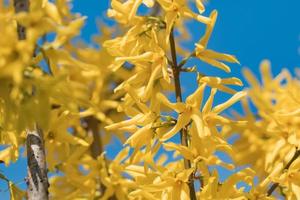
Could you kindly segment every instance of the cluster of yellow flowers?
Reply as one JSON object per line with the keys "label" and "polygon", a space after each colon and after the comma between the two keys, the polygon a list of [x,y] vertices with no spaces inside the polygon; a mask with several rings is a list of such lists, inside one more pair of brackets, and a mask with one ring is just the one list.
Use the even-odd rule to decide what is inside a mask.
{"label": "cluster of yellow flowers", "polygon": [[299,159],[297,159],[300,154],[299,149],[299,134],[300,122],[299,113],[300,109],[299,94],[298,90],[300,85],[299,78],[293,78],[291,74],[285,69],[275,77],[272,75],[269,61],[266,60],[261,63],[260,68],[262,76],[262,85],[249,70],[244,70],[244,75],[251,86],[248,90],[249,97],[257,111],[254,114],[247,99],[242,100],[244,111],[244,115],[236,115],[237,119],[246,121],[248,125],[241,129],[234,127],[229,127],[223,130],[223,134],[228,137],[235,133],[239,133],[240,139],[234,144],[235,158],[238,164],[250,164],[260,178],[261,183],[258,185],[259,191],[265,191],[271,182],[279,184],[280,192],[286,199],[300,199],[300,190],[299,179],[300,175],[299,166]]}
{"label": "cluster of yellow flowers", "polygon": [[[94,175],[100,173],[98,161],[95,160],[102,150],[97,129],[103,129],[104,124],[108,124],[121,118],[123,114],[115,112],[120,95],[112,93],[111,85],[128,78],[130,74],[124,69],[122,73],[113,75],[108,66],[113,58],[103,49],[99,50],[90,48],[81,44],[77,45],[71,40],[78,35],[86,18],[70,12],[69,0],[59,0],[54,3],[46,0],[30,1],[29,13],[21,12],[16,14],[14,9],[13,2],[2,0],[0,4],[0,27],[1,33],[0,42],[1,46],[0,53],[0,144],[5,147],[0,153],[0,160],[7,165],[19,159],[19,147],[24,146],[26,137],[26,129],[37,123],[43,129],[46,155],[49,172],[61,172],[64,176],[52,176],[50,182],[50,196],[54,198],[70,194],[70,198],[81,196],[89,197],[95,194],[99,183],[99,176]],[[111,30],[103,27],[101,36],[94,39],[100,42],[111,37]],[[26,39],[18,41],[17,24],[26,27]],[[15,186],[8,181],[12,198],[20,199],[20,192],[15,193]],[[79,166],[87,166],[94,169],[93,173],[89,176],[79,170]],[[105,135],[101,139],[103,144],[109,144],[112,135]],[[52,41],[47,39],[47,35],[55,35]],[[93,127],[95,120],[97,128]],[[65,185],[62,189],[59,184]]]}
{"label": "cluster of yellow flowers", "polygon": [[[76,43],[72,40],[78,36],[86,18],[70,13],[69,0],[58,0],[54,1],[40,0],[30,1],[30,7],[28,12],[15,13],[12,2],[1,0],[0,5],[0,100],[0,144],[7,147],[0,151],[0,161],[8,165],[18,159],[20,146],[24,145],[26,135],[25,130],[36,122],[43,130],[48,170],[55,173],[50,178],[49,196],[53,199],[145,199],[149,200],[164,199],[183,200],[194,199],[274,199],[276,194],[291,199],[300,199],[299,154],[298,150],[300,121],[299,80],[293,77],[285,70],[276,77],[272,77],[269,62],[265,60],[261,66],[263,85],[246,69],[244,74],[252,88],[239,92],[235,91],[231,86],[243,86],[241,80],[235,77],[208,76],[197,72],[197,67],[189,68],[184,66],[190,58],[198,59],[228,73],[232,70],[226,63],[240,63],[234,56],[209,49],[208,43],[217,19],[217,11],[212,11],[209,16],[204,16],[205,7],[202,0],[195,0],[193,5],[198,9],[192,9],[189,0],[112,0],[107,15],[118,23],[118,29],[100,24],[101,36],[95,37],[94,42],[101,48],[93,48],[81,43]],[[205,25],[205,31],[192,52],[188,53],[181,49],[177,39],[184,39],[188,32],[181,27],[189,19]],[[184,99],[182,93],[180,73],[197,73],[197,79],[193,82],[198,87]],[[115,136],[125,145],[113,160],[108,160],[104,150],[105,146],[111,143]],[[241,100],[245,114],[236,114],[234,119],[223,115],[224,111]],[[12,199],[20,199],[23,193],[1,173],[0,178],[5,180],[9,185]],[[214,98],[218,91],[232,95],[228,100],[218,105],[214,105]],[[216,167],[236,171],[223,182]],[[26,27],[26,39],[18,41],[17,24]],[[225,162],[218,152],[222,152],[231,158],[233,162]],[[227,140],[236,134],[240,136],[232,146]],[[247,95],[258,111],[256,115],[250,108]],[[138,11],[141,6],[147,7],[149,12],[139,15]],[[49,34],[55,35],[52,41],[46,39]],[[173,94],[176,98],[171,101],[167,94]],[[250,189],[240,186],[241,183],[248,185]],[[254,178],[258,176],[258,183],[254,183]],[[180,138],[180,143],[176,143],[176,138]],[[120,35],[112,39],[111,35]],[[176,30],[183,35],[178,36]],[[181,61],[176,60],[183,56]]]}
{"label": "cluster of yellow flowers", "polygon": [[[108,41],[103,44],[115,59],[110,68],[118,73],[120,68],[128,63],[133,66],[131,78],[123,82],[114,91],[124,91],[125,95],[118,109],[126,114],[130,118],[105,127],[110,131],[125,131],[131,134],[125,143],[134,149],[129,159],[124,163],[125,171],[133,178],[132,183],[137,188],[132,188],[129,197],[135,199],[194,199],[198,197],[211,198],[225,198],[243,196],[243,191],[235,188],[237,175],[240,179],[241,174],[247,174],[249,170],[237,174],[226,184],[222,186],[221,193],[217,192],[219,183],[217,172],[210,172],[209,166],[222,166],[229,169],[233,169],[233,165],[222,161],[215,153],[219,150],[233,156],[232,148],[218,131],[224,126],[243,126],[244,122],[234,121],[219,114],[245,96],[246,92],[236,92],[226,85],[242,85],[241,81],[235,77],[229,78],[212,77],[206,76],[194,81],[199,87],[182,102],[179,74],[188,58],[184,59],[181,64],[177,63],[176,50],[173,31],[178,22],[191,19],[196,20],[206,25],[206,32],[195,46],[195,50],[190,55],[230,73],[230,68],[221,61],[239,63],[234,56],[216,52],[207,48],[208,42],[214,27],[218,12],[213,11],[209,17],[203,16],[204,7],[201,1],[196,1],[198,13],[193,12],[188,6],[188,2],[182,0],[174,1],[162,0],[156,1],[161,10],[160,16],[140,16],[136,14],[138,7],[142,4],[150,8],[154,5],[154,1],[141,1],[129,0],[123,3],[119,1],[112,1],[112,7],[107,13],[121,24],[126,24],[127,31],[124,35]],[[217,106],[213,106],[214,96],[218,90],[229,93],[233,95],[229,100]],[[164,154],[156,154],[160,149],[174,151],[183,158],[175,161],[169,159],[162,163],[155,161],[157,159],[166,159]],[[162,93],[176,91],[177,102],[173,103]],[[175,144],[169,140],[181,131],[181,144]],[[204,102],[204,90],[209,87],[211,88],[210,97]],[[172,57],[172,61],[168,58],[170,53]],[[177,113],[174,118],[173,110]],[[194,188],[196,184],[200,188]]]}

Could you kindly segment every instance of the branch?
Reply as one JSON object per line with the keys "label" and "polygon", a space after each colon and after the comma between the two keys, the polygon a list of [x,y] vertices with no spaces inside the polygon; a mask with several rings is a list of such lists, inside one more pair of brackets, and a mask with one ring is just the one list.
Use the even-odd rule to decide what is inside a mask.
{"label": "branch", "polygon": [[[28,176],[26,179],[27,187],[28,185],[27,192],[27,199],[32,200],[48,200],[48,190],[49,184],[47,174],[47,168],[46,164],[45,151],[43,137],[43,133],[41,129],[35,124],[33,130],[26,130],[27,136],[26,140],[27,160],[27,172]],[[14,7],[16,13],[23,12],[28,12],[29,8],[29,0],[14,0]],[[19,40],[26,40],[26,27],[25,27],[17,23],[17,32]]]}
{"label": "branch", "polygon": [[[99,155],[103,152],[103,149],[99,131],[98,120],[94,117],[93,116],[89,116],[88,118],[87,116],[85,120],[87,124],[87,131],[93,135],[93,141],[90,147],[91,151],[91,153],[92,157],[96,160]],[[103,194],[105,190],[105,186],[100,182],[100,178],[98,181],[100,184],[101,195],[102,194]]]}
{"label": "branch", "polygon": [[93,141],[91,145],[91,153],[93,158],[96,159],[103,151],[103,149],[101,139],[99,133],[100,132],[98,124],[99,123],[97,119],[95,117],[91,116],[87,117],[86,116],[87,127],[87,131],[92,133],[93,137]]}
{"label": "branch", "polygon": [[[29,0],[14,0],[14,5],[15,11],[16,13],[23,12],[28,12],[29,8]],[[18,39],[21,40],[25,40],[26,38],[26,28],[18,23],[17,25],[17,29]]]}
{"label": "branch", "polygon": [[178,64],[178,68],[182,68],[191,57],[195,57],[196,56],[196,52],[194,51],[191,53],[186,57]]}
{"label": "branch", "polygon": [[43,138],[43,131],[38,127],[36,127],[32,130],[27,130],[26,146],[27,152],[27,162],[28,168],[27,170],[28,176],[26,180],[28,188],[27,189],[27,198],[30,200],[48,200],[48,188],[49,186],[47,174],[47,170],[45,154]]}
{"label": "branch", "polygon": [[[300,150],[296,149],[296,151],[293,157],[292,158],[287,164],[284,168],[283,171],[289,169],[289,168],[294,161],[300,156]],[[279,183],[273,183],[272,185],[267,192],[267,196],[270,196],[275,190],[279,185]]]}
{"label": "branch", "polygon": [[[172,60],[173,65],[171,65],[173,73],[174,78],[175,92],[177,102],[182,102],[182,96],[180,80],[180,69],[177,64],[176,45],[175,47],[174,32],[172,28],[170,36],[170,44]],[[193,177],[193,173],[189,178],[190,200],[196,200],[196,195],[195,191]],[[181,144],[184,146],[188,147],[187,127],[181,129],[180,133],[181,137]],[[191,168],[191,164],[189,160],[184,158],[184,163],[185,169],[187,169]]]}
{"label": "branch", "polygon": [[[101,141],[99,125],[100,122],[93,116],[88,116],[90,117],[86,117],[85,120],[87,124],[87,131],[92,133],[93,137],[93,141],[90,147],[92,157],[96,160],[99,155],[103,152],[103,145]],[[100,185],[101,195],[103,195],[104,194],[106,189],[105,185],[102,184],[100,180],[100,177],[98,177],[98,181]],[[117,199],[115,195],[113,195],[108,199],[111,200],[115,200]]]}

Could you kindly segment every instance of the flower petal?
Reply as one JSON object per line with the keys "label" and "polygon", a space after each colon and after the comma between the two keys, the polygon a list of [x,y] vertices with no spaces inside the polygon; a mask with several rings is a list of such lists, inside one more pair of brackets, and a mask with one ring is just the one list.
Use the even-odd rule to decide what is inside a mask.
{"label": "flower petal", "polygon": [[169,131],[162,136],[163,137],[159,139],[162,141],[163,141],[167,140],[172,137],[177,133],[189,123],[191,118],[190,113],[183,113],[179,115],[177,121],[176,125]]}
{"label": "flower petal", "polygon": [[180,113],[184,111],[186,107],[185,104],[180,102],[176,103],[171,103],[162,93],[158,93],[157,95],[157,99],[166,106],[174,110],[178,113]]}
{"label": "flower petal", "polygon": [[244,91],[240,92],[239,92],[234,95],[228,100],[222,104],[220,104],[213,108],[212,112],[216,113],[220,113],[221,112],[227,108],[228,108],[232,105],[238,101],[242,98],[246,96],[247,93]]}

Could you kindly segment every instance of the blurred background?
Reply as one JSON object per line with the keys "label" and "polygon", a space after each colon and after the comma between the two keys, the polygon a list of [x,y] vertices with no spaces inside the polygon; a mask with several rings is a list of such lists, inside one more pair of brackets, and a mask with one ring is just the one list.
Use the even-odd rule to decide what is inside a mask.
{"label": "blurred background", "polygon": [[[238,77],[247,85],[242,76],[241,69],[247,67],[259,77],[259,63],[264,59],[268,59],[272,64],[272,70],[274,75],[278,74],[283,68],[288,68],[294,75],[294,69],[300,66],[300,0],[294,0],[225,0],[227,1],[209,0],[206,5],[207,10],[204,13],[207,17],[214,8],[219,12],[218,19],[213,33],[208,45],[208,48],[221,52],[235,55],[240,62],[240,65],[231,65],[232,74],[228,74],[195,60],[191,60],[188,65],[197,65],[199,71],[210,75],[214,74],[223,77],[233,76]],[[92,44],[91,36],[95,34],[99,33],[96,23],[96,19],[112,24],[111,20],[107,19],[106,12],[111,0],[88,0],[86,1],[74,0],[72,4],[73,6],[73,11],[88,17],[85,25],[81,33],[81,38],[87,43]],[[26,176],[26,160],[23,156],[18,162],[11,165],[7,168],[2,164],[0,164],[0,171],[22,188],[26,187],[24,180]],[[187,27],[192,36],[191,40],[183,45],[191,51],[194,47],[194,43],[198,41],[204,31],[204,26],[194,22],[189,22]],[[182,78],[184,93],[185,97],[195,90],[196,86],[189,76],[184,74]],[[105,148],[110,150],[107,157],[113,158],[123,145],[116,141]],[[0,199],[3,200],[9,199],[9,192],[5,183],[0,181]],[[229,96],[222,93],[215,98],[219,99],[214,103],[219,103],[225,101]],[[225,178],[230,172],[222,170],[223,178]],[[232,108],[240,111],[239,105],[236,105]]]}

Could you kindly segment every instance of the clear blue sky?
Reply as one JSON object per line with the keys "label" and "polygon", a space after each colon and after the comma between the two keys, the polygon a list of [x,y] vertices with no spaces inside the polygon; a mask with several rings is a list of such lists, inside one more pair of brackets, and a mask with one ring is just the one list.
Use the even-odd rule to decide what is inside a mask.
{"label": "clear blue sky", "polygon": [[[269,59],[272,63],[273,71],[276,75],[284,66],[292,71],[296,66],[300,67],[300,58],[299,54],[300,42],[300,0],[287,0],[285,1],[279,0],[210,0],[207,6],[206,16],[213,9],[218,9],[219,15],[214,32],[208,47],[221,52],[225,52],[236,55],[242,65],[232,65],[232,75],[241,77],[241,68],[245,66],[249,67],[258,75],[258,65],[262,59]],[[84,40],[88,42],[92,34],[97,33],[97,29],[95,23],[96,18],[104,19],[105,11],[109,5],[109,0],[91,0],[83,1],[78,0],[73,2],[74,7],[73,10],[89,17],[82,33]],[[22,182],[21,187],[25,186],[23,180],[26,175],[26,160],[21,158],[18,162],[7,168],[2,164],[0,164],[0,169],[2,173],[6,174],[8,178],[16,182]],[[188,81],[188,77],[184,76],[182,80],[187,94],[193,91],[195,87],[193,82]],[[188,25],[195,37],[192,39],[196,40],[201,36],[198,34],[202,32],[201,27],[193,23]],[[8,192],[6,186],[1,181],[0,186],[0,199],[3,200],[9,199]],[[227,76],[219,71],[203,65],[205,68],[204,72],[212,70],[216,74]],[[220,100],[225,99],[221,95]],[[119,149],[110,145],[115,149]]]}

